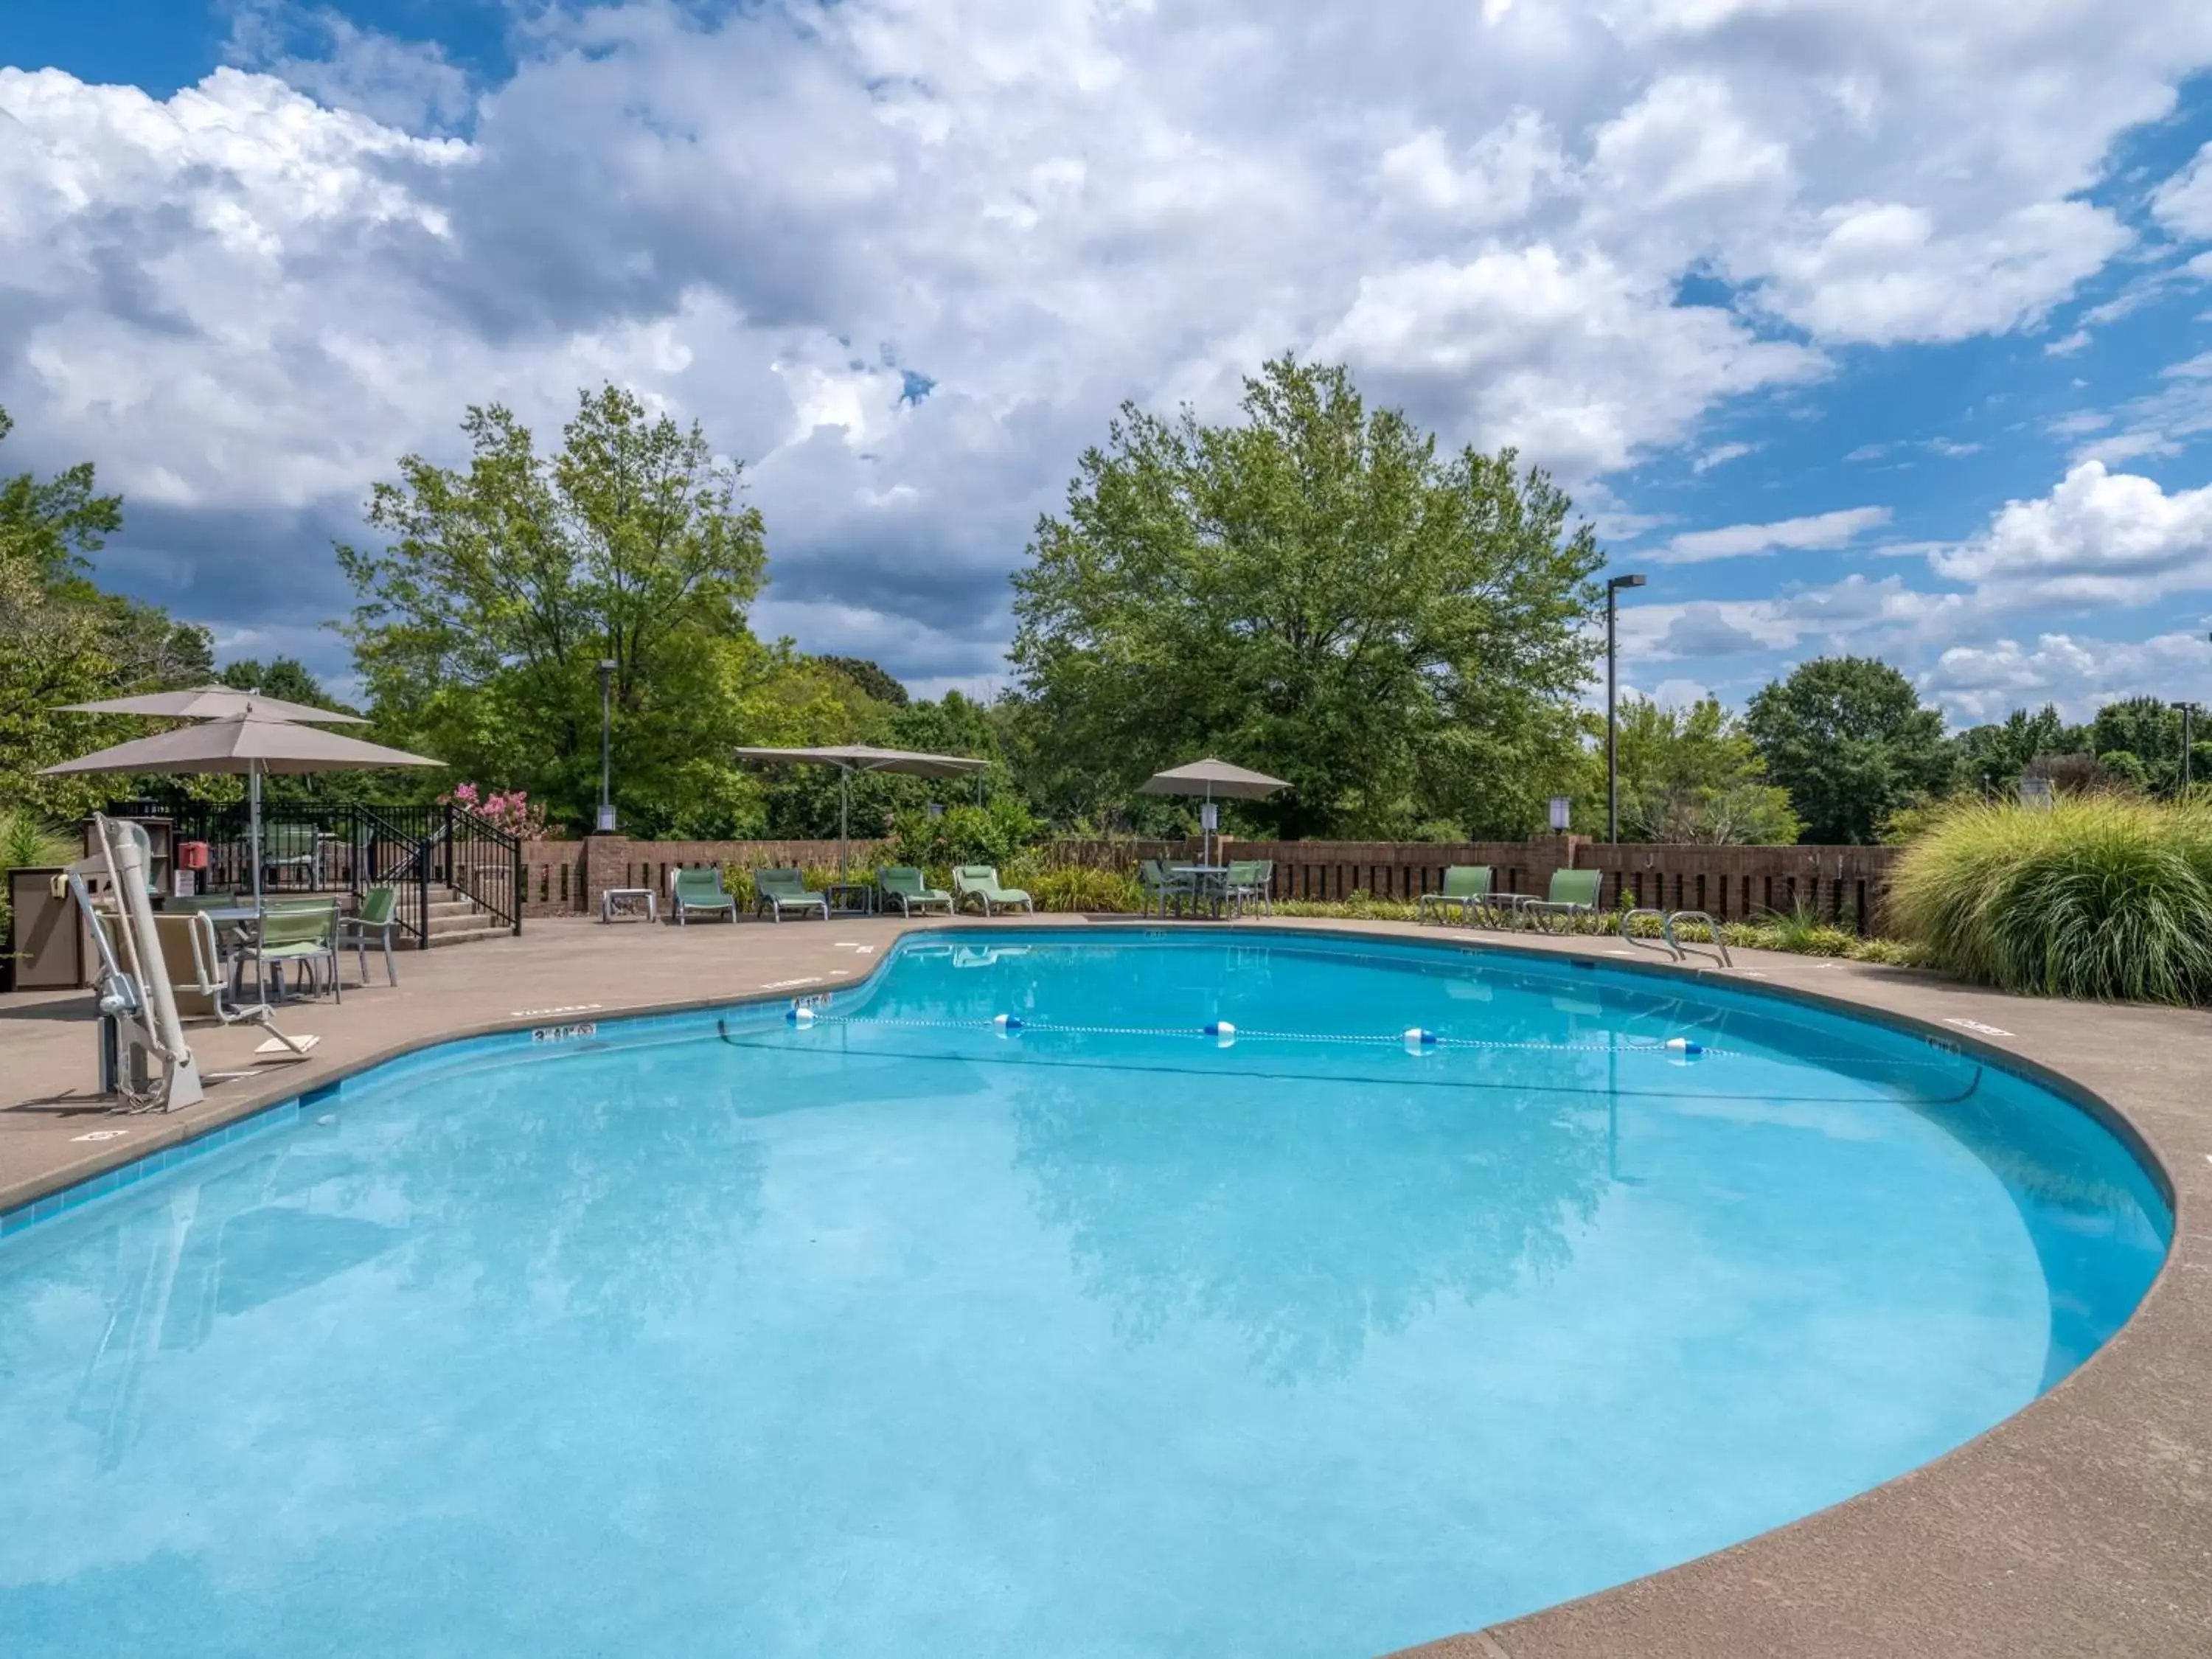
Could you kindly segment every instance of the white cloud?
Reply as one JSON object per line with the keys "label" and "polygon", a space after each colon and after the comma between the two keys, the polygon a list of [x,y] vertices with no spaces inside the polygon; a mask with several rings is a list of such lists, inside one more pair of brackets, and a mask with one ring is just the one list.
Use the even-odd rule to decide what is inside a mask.
{"label": "white cloud", "polygon": [[[2180,80],[2212,57],[2212,10],[2186,0],[1570,0],[1469,9],[1424,0],[1335,28],[1261,0],[1186,9],[1088,0],[793,0],[714,18],[657,3],[538,11],[507,83],[474,87],[432,46],[392,42],[313,11],[246,5],[236,52],[283,76],[228,70],[169,99],[0,70],[0,369],[23,464],[94,457],[133,505],[113,562],[180,572],[179,605],[231,628],[305,626],[337,611],[323,542],[357,530],[360,497],[410,449],[450,456],[463,405],[500,398],[542,428],[558,424],[580,382],[608,375],[635,385],[746,458],[771,534],[774,604],[812,647],[869,641],[945,677],[994,671],[1010,562],[1120,401],[1226,410],[1243,373],[1282,349],[1343,354],[1373,395],[1403,400],[1449,442],[1514,443],[1619,519],[1651,519],[1612,496],[1606,477],[1692,439],[1733,398],[1804,385],[1836,369],[1827,343],[1942,339],[2036,326],[2125,240],[2111,216],[2084,203],[2123,131],[2168,112]],[[960,661],[926,664],[901,615],[944,623]],[[2170,400],[2123,422],[2182,442],[2191,414]],[[926,403],[902,402],[909,368],[937,382]]]}
{"label": "white cloud", "polygon": [[1830,550],[1843,547],[1864,532],[1889,522],[1892,510],[1882,507],[1863,507],[1763,524],[1747,524],[1681,534],[1650,556],[1655,562],[1676,564],[1700,562],[1786,550]]}
{"label": "white cloud", "polygon": [[1936,574],[1957,581],[2013,588],[2046,603],[2099,605],[2139,604],[2178,591],[2212,587],[2212,487],[2169,493],[2147,477],[2110,471],[2103,462],[2091,459],[2075,465],[2046,498],[2008,502],[1984,533],[1963,545],[1930,556]]}
{"label": "white cloud", "polygon": [[2031,646],[2005,638],[1987,645],[1957,646],[1942,652],[1929,669],[1916,678],[1922,693],[1938,704],[1954,723],[1969,724],[2001,720],[2014,709],[2055,702],[2067,719],[2084,721],[2105,703],[2137,695],[2212,699],[2212,653],[2199,633],[2167,633],[2139,641],[2121,641],[2053,632],[2040,635]]}
{"label": "white cloud", "polygon": [[2196,240],[2212,239],[2212,143],[2207,143],[2189,164],[2165,182],[2152,197],[2151,211],[2168,229],[2178,235]]}
{"label": "white cloud", "polygon": [[1671,305],[1666,294],[1601,256],[1571,259],[1542,243],[1522,252],[1491,251],[1463,263],[1433,259],[1363,278],[1346,313],[1313,343],[1316,355],[1347,359],[1393,395],[1407,397],[1484,444],[1513,443],[1574,474],[1605,472],[1626,465],[1644,449],[1682,437],[1705,408],[1730,394],[1818,376],[1826,366],[1815,354],[1790,343],[1759,340],[1733,314],[1717,307]]}
{"label": "white cloud", "polygon": [[1700,475],[1714,468],[1756,453],[1762,446],[1757,444],[1743,442],[1729,442],[1714,447],[1699,455],[1692,463],[1692,472]]}
{"label": "white cloud", "polygon": [[2112,213],[2079,201],[2042,202],[2014,210],[1983,228],[1943,233],[1929,209],[1895,201],[1838,204],[1820,214],[1816,235],[1779,244],[1771,254],[1771,278],[1760,291],[1762,300],[1780,314],[1824,340],[1882,344],[1957,340],[1980,334],[2006,332],[2039,321],[2129,243],[2129,233]]}

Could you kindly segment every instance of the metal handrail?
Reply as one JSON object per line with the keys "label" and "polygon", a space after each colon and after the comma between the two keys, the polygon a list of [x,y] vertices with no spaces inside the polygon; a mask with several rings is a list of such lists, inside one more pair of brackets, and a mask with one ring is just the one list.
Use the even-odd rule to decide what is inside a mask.
{"label": "metal handrail", "polygon": [[[1624,943],[1638,948],[1645,949],[1664,955],[1671,953],[1671,960],[1677,962],[1685,959],[1685,952],[1672,939],[1666,912],[1649,907],[1630,908],[1622,914],[1620,933]],[[1632,935],[1630,924],[1637,918],[1644,916],[1660,918],[1663,944]]]}
{"label": "metal handrail", "polygon": [[[1690,954],[1712,954],[1723,968],[1732,969],[1733,964],[1720,925],[1710,914],[1701,910],[1686,910],[1671,913],[1662,921],[1662,933],[1669,945],[1675,951],[1677,958],[1686,960]],[[1674,937],[1675,923],[1686,920],[1703,921],[1710,929],[1712,936],[1712,950],[1709,952],[1692,947],[1684,947]]]}

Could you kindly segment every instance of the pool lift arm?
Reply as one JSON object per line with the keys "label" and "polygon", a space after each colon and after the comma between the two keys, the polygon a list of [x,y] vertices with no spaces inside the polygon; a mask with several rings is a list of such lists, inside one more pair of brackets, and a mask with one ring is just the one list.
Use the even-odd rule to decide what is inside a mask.
{"label": "pool lift arm", "polygon": [[[93,820],[99,851],[67,866],[65,880],[87,922],[100,958],[95,990],[101,1018],[101,1082],[135,1109],[172,1110],[201,1102],[205,1095],[196,1058],[187,1044],[154,923],[147,880],[148,848],[143,830],[95,814]],[[94,902],[94,882],[113,898],[115,909],[105,912]],[[148,1087],[149,1055],[160,1059],[163,1073],[159,1083]],[[103,922],[114,925],[112,939]]]}

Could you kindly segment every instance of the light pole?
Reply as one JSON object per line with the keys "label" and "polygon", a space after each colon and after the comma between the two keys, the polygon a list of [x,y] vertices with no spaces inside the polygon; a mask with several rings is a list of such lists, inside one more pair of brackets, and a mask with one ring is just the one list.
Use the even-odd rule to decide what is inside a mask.
{"label": "light pole", "polygon": [[613,676],[619,665],[615,659],[601,659],[598,665],[602,714],[601,775],[598,821],[599,833],[611,834],[617,825],[611,798],[611,692]]}
{"label": "light pole", "polygon": [[2192,702],[2182,701],[2174,705],[2181,715],[2180,793],[2185,797],[2191,785],[2191,760],[2192,717],[2197,705]]}
{"label": "light pole", "polygon": [[1616,620],[1618,592],[1624,589],[1639,588],[1646,585],[1646,578],[1638,573],[1612,577],[1606,583],[1607,621],[1607,841],[1616,844],[1619,839],[1616,697],[1617,659]]}

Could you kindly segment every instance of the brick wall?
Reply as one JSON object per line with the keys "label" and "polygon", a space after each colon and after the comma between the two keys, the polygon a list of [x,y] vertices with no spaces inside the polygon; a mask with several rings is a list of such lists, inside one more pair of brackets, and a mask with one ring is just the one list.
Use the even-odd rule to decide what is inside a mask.
{"label": "brick wall", "polygon": [[[1879,918],[1881,890],[1899,849],[1888,847],[1763,847],[1600,843],[1567,835],[1515,842],[1218,842],[1216,857],[1273,860],[1274,896],[1334,902],[1358,893],[1407,900],[1438,889],[1449,865],[1490,865],[1498,891],[1541,893],[1559,868],[1605,871],[1604,902],[1610,907],[1622,898],[1666,909],[1703,909],[1728,921],[1803,906],[1826,918],[1871,932]],[[713,866],[833,866],[838,853],[836,842],[650,842],[597,836],[586,841],[527,842],[523,846],[526,915],[588,914],[610,887],[650,887],[665,895],[671,869]],[[1143,858],[1196,859],[1200,841],[1114,840],[1054,842],[1051,854],[1062,861],[1129,869]],[[883,842],[856,841],[850,844],[848,866],[858,876],[873,869],[884,854]]]}
{"label": "brick wall", "polygon": [[[526,915],[595,914],[605,890],[619,888],[649,888],[665,896],[672,870],[698,867],[835,866],[839,846],[836,841],[635,841],[623,836],[594,836],[577,841],[524,842],[522,848]],[[848,844],[848,866],[855,872],[872,869],[880,858],[881,842],[855,840]]]}

